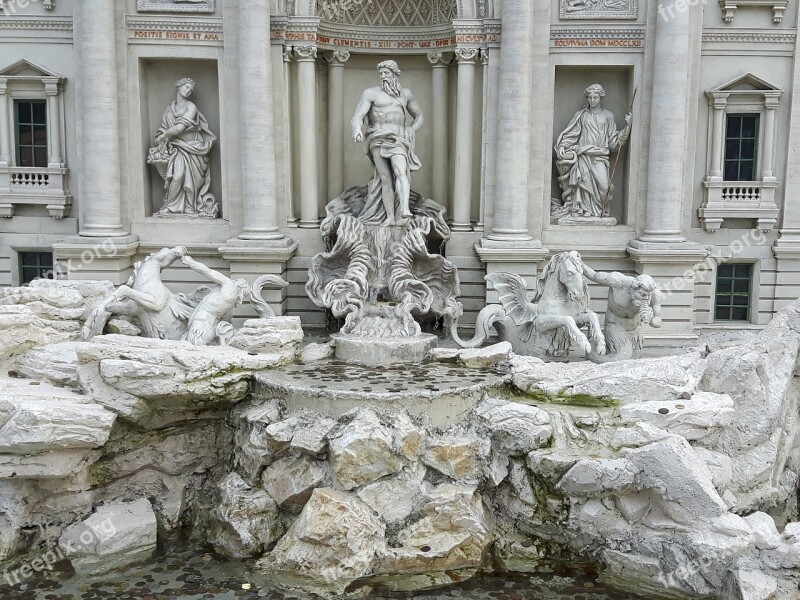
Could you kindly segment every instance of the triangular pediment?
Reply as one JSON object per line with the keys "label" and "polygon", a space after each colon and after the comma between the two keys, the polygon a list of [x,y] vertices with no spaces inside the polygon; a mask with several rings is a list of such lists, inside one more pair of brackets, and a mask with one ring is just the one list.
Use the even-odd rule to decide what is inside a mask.
{"label": "triangular pediment", "polygon": [[713,92],[756,92],[781,91],[779,88],[760,78],[750,73],[746,73],[710,91]]}
{"label": "triangular pediment", "polygon": [[0,70],[0,76],[19,77],[29,77],[34,78],[51,77],[62,78],[62,76],[46,69],[36,64],[24,59],[22,59]]}

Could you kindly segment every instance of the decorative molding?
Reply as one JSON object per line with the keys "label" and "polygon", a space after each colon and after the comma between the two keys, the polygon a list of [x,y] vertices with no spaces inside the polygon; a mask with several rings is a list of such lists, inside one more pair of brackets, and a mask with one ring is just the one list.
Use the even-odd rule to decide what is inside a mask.
{"label": "decorative molding", "polygon": [[156,31],[162,31],[166,30],[171,31],[194,32],[222,34],[223,30],[222,18],[199,20],[173,19],[157,19],[128,16],[126,20],[128,30]]}
{"label": "decorative molding", "polygon": [[446,58],[444,52],[430,52],[427,54],[427,58],[433,67],[445,67],[449,66],[450,58]]}
{"label": "decorative molding", "polygon": [[312,61],[316,60],[317,54],[317,46],[305,45],[303,46],[293,46],[293,52],[294,58],[299,61]]}
{"label": "decorative molding", "polygon": [[71,19],[55,18],[48,17],[30,18],[4,17],[0,19],[0,29],[39,30],[64,31],[73,31],[73,23]]}
{"label": "decorative molding", "polygon": [[641,50],[645,47],[646,31],[644,26],[612,27],[591,27],[568,25],[569,26],[551,26],[551,46],[558,48],[572,48],[598,50],[618,49],[627,50]]}
{"label": "decorative molding", "polygon": [[199,13],[214,13],[216,9],[216,0],[137,0],[137,12]]}
{"label": "decorative molding", "polygon": [[325,21],[360,26],[381,27],[417,27],[449,23],[457,17],[457,9],[455,0],[388,0],[365,2],[354,2],[350,0],[316,0],[315,14]]}
{"label": "decorative molding", "polygon": [[638,16],[638,0],[560,0],[560,20],[636,20]]}
{"label": "decorative molding", "polygon": [[795,31],[773,31],[751,30],[747,31],[726,29],[708,29],[703,32],[702,39],[704,43],[756,44],[795,44],[797,35]]}
{"label": "decorative molding", "polygon": [[327,63],[331,66],[342,66],[350,59],[351,55],[350,51],[344,50],[336,50],[332,51],[323,53],[323,57]]}

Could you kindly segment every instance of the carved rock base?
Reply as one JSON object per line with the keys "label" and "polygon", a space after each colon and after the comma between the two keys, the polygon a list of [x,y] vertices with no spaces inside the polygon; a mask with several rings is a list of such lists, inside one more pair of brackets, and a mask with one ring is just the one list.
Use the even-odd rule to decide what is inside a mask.
{"label": "carved rock base", "polygon": [[438,339],[434,334],[421,334],[411,337],[387,338],[362,337],[343,334],[334,334],[332,338],[335,344],[335,357],[349,363],[371,366],[389,366],[399,364],[418,363],[423,361],[431,350],[436,347]]}
{"label": "carved rock base", "polygon": [[587,217],[567,216],[558,219],[557,224],[561,226],[600,226],[609,227],[617,225],[617,219],[610,217]]}

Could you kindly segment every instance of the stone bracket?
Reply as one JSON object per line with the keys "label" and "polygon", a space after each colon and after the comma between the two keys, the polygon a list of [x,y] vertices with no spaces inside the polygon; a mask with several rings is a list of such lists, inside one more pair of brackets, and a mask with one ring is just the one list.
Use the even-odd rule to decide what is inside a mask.
{"label": "stone bracket", "polygon": [[773,22],[777,24],[781,23],[788,4],[788,0],[719,0],[722,13],[722,19],[725,23],[729,23],[733,22],[738,7],[743,6],[768,7],[772,9],[773,13]]}

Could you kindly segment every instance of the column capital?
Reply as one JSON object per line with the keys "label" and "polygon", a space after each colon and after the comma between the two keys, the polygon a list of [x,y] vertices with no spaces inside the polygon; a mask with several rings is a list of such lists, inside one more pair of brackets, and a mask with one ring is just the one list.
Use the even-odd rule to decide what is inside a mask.
{"label": "column capital", "polygon": [[332,67],[343,67],[346,62],[350,59],[351,53],[345,50],[337,50],[333,51],[325,52],[323,55],[324,60]]}
{"label": "column capital", "polygon": [[427,57],[433,68],[442,67],[449,67],[451,60],[449,53],[439,52],[428,52]]}
{"label": "column capital", "polygon": [[317,57],[317,47],[312,45],[305,45],[301,46],[293,46],[292,51],[293,56],[298,62],[311,61],[315,61]]}
{"label": "column capital", "polygon": [[458,63],[476,64],[479,57],[480,49],[472,47],[473,48],[456,48],[455,53],[456,59]]}
{"label": "column capital", "polygon": [[489,63],[490,57],[490,53],[488,48],[483,48],[481,49],[480,50],[480,59],[483,66],[487,66]]}
{"label": "column capital", "polygon": [[8,85],[8,78],[6,77],[0,77],[0,95],[4,95],[7,93]]}

